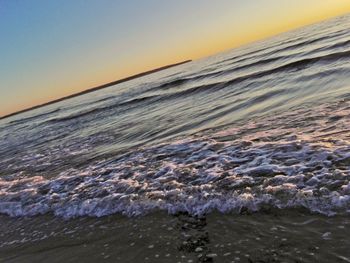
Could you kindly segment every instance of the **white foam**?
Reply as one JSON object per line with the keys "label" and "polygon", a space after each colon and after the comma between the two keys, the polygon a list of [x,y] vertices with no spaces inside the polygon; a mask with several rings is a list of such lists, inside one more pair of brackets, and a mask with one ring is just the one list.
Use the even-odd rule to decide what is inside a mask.
{"label": "white foam", "polygon": [[[101,216],[117,213],[121,213],[131,216],[144,214],[156,210],[163,210],[173,213],[184,211],[197,215],[214,211],[227,212],[258,211],[262,208],[305,208],[310,211],[329,215],[350,213],[350,147],[348,127],[350,127],[350,106],[345,102],[338,105],[327,105],[309,110],[301,109],[276,117],[254,120],[244,125],[210,135],[197,137],[137,150],[124,157],[114,161],[110,160],[101,161],[81,170],[68,170],[51,179],[39,176],[29,177],[19,173],[0,178],[0,213],[12,216],[32,216],[40,214],[50,213],[67,218],[79,216]],[[344,117],[332,119],[335,114]]]}

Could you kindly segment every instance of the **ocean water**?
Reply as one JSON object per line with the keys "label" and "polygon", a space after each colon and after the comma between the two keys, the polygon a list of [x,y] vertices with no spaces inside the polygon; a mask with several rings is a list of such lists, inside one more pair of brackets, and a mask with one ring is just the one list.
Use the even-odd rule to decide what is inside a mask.
{"label": "ocean water", "polygon": [[10,262],[44,261],[49,255],[59,262],[94,261],[99,259],[114,262],[282,262],[350,262],[349,242],[350,183],[350,15],[345,15],[219,54],[11,117],[0,121],[0,220],[2,231],[0,235],[0,259]]}

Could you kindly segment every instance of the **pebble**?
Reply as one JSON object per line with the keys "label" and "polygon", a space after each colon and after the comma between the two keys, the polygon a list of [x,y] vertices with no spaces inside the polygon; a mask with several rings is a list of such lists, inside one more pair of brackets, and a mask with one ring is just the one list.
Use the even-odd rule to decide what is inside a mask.
{"label": "pebble", "polygon": [[326,240],[331,239],[330,237],[331,233],[332,232],[327,232],[323,234],[322,237],[322,238]]}
{"label": "pebble", "polygon": [[199,247],[198,246],[195,250],[195,252],[198,252],[196,253],[203,251],[203,248]]}

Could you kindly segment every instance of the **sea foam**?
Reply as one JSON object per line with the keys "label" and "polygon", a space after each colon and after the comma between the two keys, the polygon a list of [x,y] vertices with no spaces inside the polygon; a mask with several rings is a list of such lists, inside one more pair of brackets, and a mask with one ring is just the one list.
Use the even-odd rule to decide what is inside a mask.
{"label": "sea foam", "polygon": [[93,163],[82,169],[72,169],[64,171],[52,178],[19,174],[8,175],[0,178],[0,213],[12,216],[32,216],[49,213],[66,218],[81,216],[92,216],[97,217],[117,213],[121,213],[130,216],[140,215],[157,210],[163,210],[170,213],[187,212],[193,215],[203,215],[214,210],[226,213],[256,212],[272,208],[284,209],[301,208],[314,212],[329,215],[350,213],[350,128],[350,105],[347,101],[311,108],[303,107],[280,115],[252,120],[242,125],[229,128],[150,147],[140,148],[114,158]]}

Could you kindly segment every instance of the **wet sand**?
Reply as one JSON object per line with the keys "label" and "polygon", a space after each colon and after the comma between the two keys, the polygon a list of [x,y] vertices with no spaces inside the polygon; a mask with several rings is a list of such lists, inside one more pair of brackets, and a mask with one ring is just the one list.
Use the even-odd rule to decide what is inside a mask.
{"label": "wet sand", "polygon": [[237,215],[213,213],[199,218],[190,216],[186,214],[169,215],[162,213],[155,213],[142,217],[130,218],[119,215],[110,216],[101,218],[79,218],[66,221],[62,219],[46,215],[30,218],[10,218],[5,216],[1,217],[0,232],[0,262],[163,262],[342,262],[350,262],[350,238],[350,217],[328,217],[310,214],[298,211],[268,211],[263,213]]}

